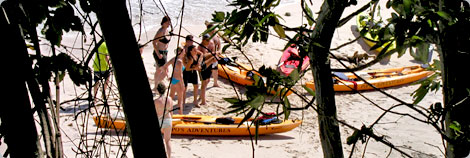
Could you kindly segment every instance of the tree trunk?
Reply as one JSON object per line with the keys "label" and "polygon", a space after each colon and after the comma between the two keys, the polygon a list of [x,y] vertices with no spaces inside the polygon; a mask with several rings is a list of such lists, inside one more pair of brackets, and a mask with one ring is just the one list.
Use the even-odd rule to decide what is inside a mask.
{"label": "tree trunk", "polygon": [[[470,120],[468,117],[468,113],[470,110],[470,82],[468,82],[468,74],[466,74],[468,66],[461,65],[470,61],[470,54],[468,44],[470,44],[470,36],[468,32],[468,27],[470,26],[470,22],[466,21],[458,21],[456,24],[442,27],[442,35],[440,49],[441,53],[440,55],[442,64],[442,77],[443,87],[444,105],[447,113],[445,118],[446,130],[446,135],[453,141],[448,141],[446,150],[448,158],[459,158],[467,156],[470,150],[470,144],[469,140],[470,132]],[[451,2],[446,2],[445,7],[450,8],[460,8],[460,3],[454,4],[458,1],[449,1]],[[456,122],[460,125],[460,131],[464,132],[457,135],[455,130],[449,127]]]}
{"label": "tree trunk", "polygon": [[152,94],[141,56],[140,55],[135,36],[124,0],[100,0],[96,2],[97,14],[101,29],[108,47],[110,57],[118,87],[126,119],[128,133],[130,137],[134,157],[166,157],[165,149],[159,126],[154,104]]}
{"label": "tree trunk", "polygon": [[330,62],[328,58],[332,37],[342,14],[348,1],[342,0],[325,0],[322,5],[320,14],[317,20],[313,34],[313,43],[309,45],[312,46],[308,49],[314,52],[308,54],[309,56],[314,78],[316,95],[316,101],[318,108],[318,113],[319,129],[323,152],[325,158],[340,158],[344,157],[343,153],[339,127],[337,120],[334,92],[331,71]]}
{"label": "tree trunk", "polygon": [[[2,11],[0,16],[1,34],[4,42],[0,42],[0,47],[4,49],[4,58],[12,61],[7,63],[16,63],[15,68],[9,67],[12,65],[2,65],[6,70],[5,74],[12,76],[3,78],[3,84],[7,90],[14,90],[3,94],[3,98],[11,101],[15,104],[6,105],[2,105],[0,109],[0,117],[2,121],[2,128],[8,130],[4,130],[5,142],[8,146],[8,149],[10,153],[10,157],[42,157],[42,151],[40,146],[37,132],[31,108],[31,106],[26,85],[26,79],[24,74],[24,69],[31,66],[23,62],[28,59],[25,42],[21,35],[18,25],[7,19],[6,12]],[[23,140],[20,144],[19,140]]]}

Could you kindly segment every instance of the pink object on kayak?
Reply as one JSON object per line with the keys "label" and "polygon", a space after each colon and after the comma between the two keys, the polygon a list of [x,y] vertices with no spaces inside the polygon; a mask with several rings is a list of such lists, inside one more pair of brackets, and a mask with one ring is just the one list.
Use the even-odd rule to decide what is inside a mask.
{"label": "pink object on kayak", "polygon": [[[298,51],[298,50],[295,44],[293,44],[285,50],[279,62],[278,67],[283,74],[287,76],[296,68],[299,66],[300,62],[300,57]],[[308,56],[305,56],[303,61],[301,70],[304,71],[309,65],[309,60]]]}

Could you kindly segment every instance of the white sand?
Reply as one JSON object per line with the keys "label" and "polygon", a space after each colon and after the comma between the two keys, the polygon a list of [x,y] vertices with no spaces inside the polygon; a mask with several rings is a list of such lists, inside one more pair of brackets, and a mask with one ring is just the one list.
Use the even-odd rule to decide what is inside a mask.
{"label": "white sand", "polygon": [[[271,135],[261,136],[257,143],[253,148],[249,137],[217,137],[195,136],[173,136],[171,141],[173,150],[171,156],[184,158],[191,157],[202,157],[206,158],[215,157],[251,157],[254,149],[254,155],[259,158],[288,157],[322,157],[322,150],[318,131],[317,114],[311,109],[301,111],[292,111],[290,119],[303,119],[303,125],[289,132]],[[401,149],[415,157],[443,157],[438,148],[443,148],[440,137],[431,126],[416,121],[407,117],[403,117],[388,113],[374,129],[375,134],[381,135]],[[79,115],[78,121],[73,120],[78,111],[88,107],[87,103],[82,102],[77,105],[70,103],[62,106],[67,110],[61,112],[61,124],[64,147],[67,157],[74,157],[77,150],[75,146],[79,146],[79,139],[82,134],[89,138],[88,144],[101,138],[101,134],[95,134],[96,127],[92,121],[92,115]],[[339,120],[344,120],[358,128],[364,125],[369,126],[383,112],[355,93],[336,93],[336,99],[337,112]],[[208,105],[195,109],[192,100],[192,86],[190,86],[184,109],[185,114],[222,115],[230,104],[224,101],[223,98],[235,96],[233,89],[227,80],[219,78],[220,87],[212,87],[213,81],[209,83],[207,94]],[[244,50],[257,69],[263,64],[273,67],[278,61],[282,53],[282,49],[286,42],[271,36],[267,43],[249,43]],[[353,157],[361,157],[363,152],[368,157],[385,157],[390,152],[390,148],[373,140],[369,140],[366,151],[364,151],[365,144],[358,142]],[[354,18],[345,25],[335,31],[332,48],[354,39],[357,35]],[[286,25],[291,26],[298,26],[301,22],[300,4],[294,4],[278,8],[276,12],[284,18]],[[386,92],[408,102],[412,101],[411,93],[420,86],[411,84],[392,88],[386,88]],[[61,95],[63,101],[72,99],[86,91],[86,87],[75,87],[67,77],[66,81],[62,84]],[[416,64],[408,54],[398,59],[395,54],[386,64],[377,64],[368,69],[385,68],[407,66]],[[399,103],[375,91],[368,91],[362,93],[385,109]],[[149,80],[153,89],[154,60],[151,53],[153,48],[149,44],[144,51],[143,58]],[[351,54],[357,51],[361,53],[367,52],[368,47],[360,40],[333,53],[339,54]],[[345,157],[350,154],[352,146],[346,144],[346,138],[354,132],[341,124],[340,129]],[[426,107],[442,100],[442,93],[430,93],[419,105]],[[198,26],[185,26],[190,32],[182,31],[182,35],[193,34],[197,37],[205,28],[202,24]],[[118,143],[118,133],[110,132],[104,135],[106,142]],[[369,1],[360,0],[356,6],[348,7],[344,13],[343,18]],[[301,107],[306,105],[297,97],[292,94],[289,98],[292,105],[296,107]],[[177,38],[171,38],[169,58],[173,57],[177,42]],[[227,56],[238,56],[240,61],[246,62],[246,59],[235,50],[228,50]],[[106,144],[106,152],[111,155],[119,155],[116,147],[109,149],[110,145]],[[145,37],[152,38],[157,28],[151,28],[141,41],[148,41]],[[405,106],[397,108],[396,111],[417,114]],[[312,75],[309,71],[302,80],[301,84],[312,79]],[[75,37],[64,38],[64,43],[72,43]],[[321,1],[317,1],[314,8],[314,12],[318,12]],[[392,151],[390,157],[401,157],[398,152]],[[332,66],[336,68],[342,68],[336,61],[332,61]],[[236,88],[241,92],[245,91],[243,87],[237,85]],[[266,111],[274,111],[275,107],[267,107]],[[82,133],[83,126],[87,126],[89,130]],[[286,17],[284,12],[290,12],[292,16]],[[113,100],[110,104],[116,105],[117,101]],[[97,114],[93,109],[90,114]],[[131,149],[127,155],[132,156]],[[194,39],[200,42],[200,37]],[[298,85],[297,90],[303,90]],[[302,94],[308,94],[304,90]],[[119,97],[111,96],[115,99]]]}

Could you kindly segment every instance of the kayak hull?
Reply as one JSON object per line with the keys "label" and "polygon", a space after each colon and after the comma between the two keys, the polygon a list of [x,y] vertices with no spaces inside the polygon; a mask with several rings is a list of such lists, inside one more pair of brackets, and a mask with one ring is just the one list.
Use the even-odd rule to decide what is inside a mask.
{"label": "kayak hull", "polygon": [[[414,82],[426,78],[434,73],[431,71],[427,71],[419,66],[410,66],[408,67],[403,67],[387,69],[373,70],[364,71],[356,72],[356,73],[361,76],[361,73],[367,81],[373,85],[378,88],[385,88],[402,85]],[[351,91],[356,90],[360,91],[367,90],[373,90],[374,88],[370,86],[363,81],[347,81],[339,79],[335,77],[338,82],[334,84],[334,91]],[[308,82],[306,82],[306,86],[314,90],[315,90],[314,84],[313,80]],[[344,73],[349,79],[357,80],[357,78],[351,73]],[[370,74],[374,74],[374,76],[368,75]],[[367,77],[373,77],[368,79]]]}
{"label": "kayak hull", "polygon": [[[218,64],[218,75],[224,78],[232,81],[243,86],[247,86],[255,84],[254,83],[254,79],[253,81],[252,77],[248,77],[249,72],[253,73],[253,75],[257,75],[261,77],[264,77],[256,71],[252,71],[251,72],[252,68],[246,65],[240,63],[236,63],[241,67],[232,66],[224,64]],[[273,90],[268,93],[273,94],[273,95],[282,90],[282,88],[280,88],[276,91]],[[285,94],[287,96],[292,94],[293,93],[292,89]]]}
{"label": "kayak hull", "polygon": [[[216,124],[215,121],[218,117],[214,116],[188,115],[173,115],[172,128],[172,135],[194,135],[217,136],[244,136],[255,135],[256,129],[254,125],[249,126],[249,125],[253,119],[250,119],[246,122],[238,127],[238,125],[243,118],[241,117],[232,117],[235,121],[235,123],[226,125],[224,124]],[[285,120],[280,123],[274,124],[264,125],[260,125],[258,130],[258,134],[261,135],[280,133],[289,131],[299,126],[302,121],[298,120]],[[96,125],[100,128],[107,128],[121,130],[125,130],[125,121],[118,119],[113,119],[105,116],[99,117],[94,116],[94,120]]]}
{"label": "kayak hull", "polygon": [[[290,60],[291,56],[297,56],[299,55],[298,50],[295,46],[289,46],[283,53],[283,54],[280,59],[278,65],[280,65],[279,68],[280,71],[283,75],[288,76],[289,76],[292,71],[299,67],[300,63],[300,60]],[[304,71],[309,65],[309,60],[308,56],[305,56],[303,60],[301,70]]]}

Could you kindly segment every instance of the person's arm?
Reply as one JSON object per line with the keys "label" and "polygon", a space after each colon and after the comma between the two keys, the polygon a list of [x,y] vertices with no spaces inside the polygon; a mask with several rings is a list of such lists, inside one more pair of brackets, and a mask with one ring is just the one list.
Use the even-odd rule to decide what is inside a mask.
{"label": "person's arm", "polygon": [[186,70],[190,71],[195,70],[197,70],[197,66],[193,68],[193,67],[190,66],[193,64],[193,60],[189,60],[191,61],[187,61],[189,62],[185,65],[186,69]]}
{"label": "person's arm", "polygon": [[173,57],[173,58],[168,61],[168,62],[163,65],[164,67],[168,67],[169,65],[173,65],[176,59],[176,57]]}
{"label": "person's arm", "polygon": [[206,54],[204,54],[204,58],[205,68],[206,68],[210,67],[213,63],[217,61],[213,55],[208,53]]}
{"label": "person's arm", "polygon": [[167,101],[166,107],[167,111],[168,114],[169,112],[171,116],[171,113],[173,109],[172,110],[173,106],[173,102],[172,99],[168,97],[168,99],[166,99]]}
{"label": "person's arm", "polygon": [[161,59],[163,57],[160,53],[158,49],[158,46],[157,45],[160,39],[163,35],[163,33],[160,29],[155,35],[153,40],[152,42],[154,49],[154,50],[158,57],[159,58]]}
{"label": "person's arm", "polygon": [[203,52],[205,51],[205,49],[202,45],[198,45],[197,48],[198,51]]}
{"label": "person's arm", "polygon": [[218,52],[221,51],[221,47],[220,36],[219,38],[217,34],[216,37],[217,35],[217,40],[216,38],[215,43],[216,49],[214,49]]}
{"label": "person's arm", "polygon": [[199,60],[196,62],[198,62],[197,66],[198,70],[201,70],[202,67],[201,66],[202,62],[204,59],[203,53],[199,51],[198,52],[197,54],[201,56],[200,58],[199,56]]}

